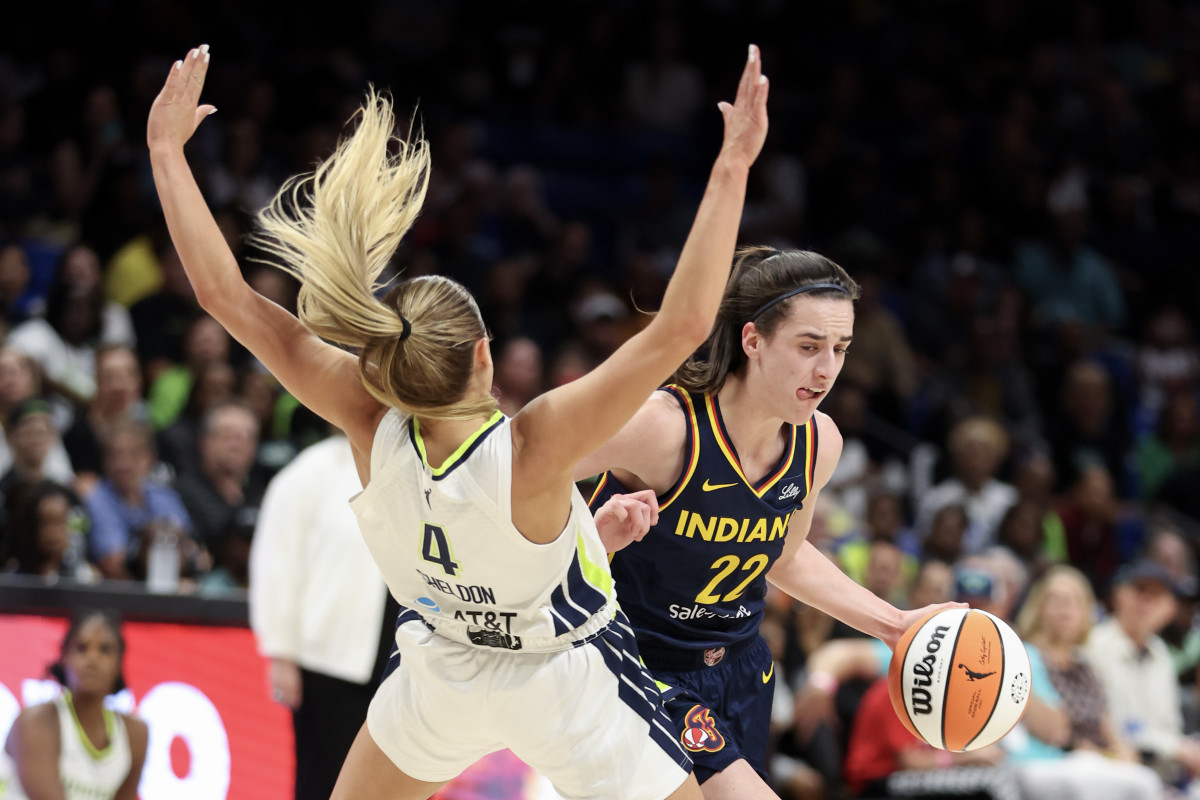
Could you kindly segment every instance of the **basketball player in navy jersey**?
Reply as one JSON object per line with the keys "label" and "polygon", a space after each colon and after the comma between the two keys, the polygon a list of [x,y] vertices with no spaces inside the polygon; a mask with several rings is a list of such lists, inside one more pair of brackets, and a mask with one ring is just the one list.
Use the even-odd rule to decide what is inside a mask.
{"label": "basketball player in navy jersey", "polygon": [[775,797],[766,782],[766,746],[775,675],[770,650],[758,633],[769,581],[788,594],[894,646],[909,625],[940,606],[902,612],[856,583],[806,540],[818,493],[830,478],[843,446],[836,424],[816,408],[839,376],[852,336],[857,285],[841,267],[816,253],[758,247],[739,250],[715,326],[704,346],[675,374],[673,382],[651,397],[619,434],[578,466],[577,478],[603,472],[592,500],[594,508],[615,493],[652,489],[657,494],[659,518],[648,536],[612,555],[611,568],[646,664],[657,681],[707,799]]}

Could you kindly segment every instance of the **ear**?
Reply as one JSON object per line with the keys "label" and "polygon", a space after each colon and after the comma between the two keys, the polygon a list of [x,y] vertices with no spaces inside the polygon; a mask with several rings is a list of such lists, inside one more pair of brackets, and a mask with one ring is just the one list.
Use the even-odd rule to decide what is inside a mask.
{"label": "ear", "polygon": [[490,349],[490,342],[488,338],[484,337],[478,340],[475,346],[474,353],[474,362],[477,368],[488,368],[492,366],[492,357]]}
{"label": "ear", "polygon": [[748,360],[752,360],[758,356],[761,349],[765,342],[764,338],[758,330],[753,322],[748,322],[744,324],[741,333],[741,346]]}

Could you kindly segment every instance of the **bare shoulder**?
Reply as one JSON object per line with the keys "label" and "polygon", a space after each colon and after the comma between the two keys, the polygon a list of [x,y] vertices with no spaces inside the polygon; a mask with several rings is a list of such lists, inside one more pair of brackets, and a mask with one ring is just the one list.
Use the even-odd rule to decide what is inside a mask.
{"label": "bare shoulder", "polygon": [[56,750],[61,746],[58,713],[54,703],[43,703],[26,708],[19,713],[12,726],[12,732],[8,739],[7,752],[16,757],[16,747],[26,751],[30,748],[41,749],[49,746]]}
{"label": "bare shoulder", "polygon": [[637,477],[633,484],[662,490],[670,486],[678,476],[682,463],[687,433],[687,417],[677,400],[669,392],[655,391],[643,403],[633,416],[615,436],[579,461],[575,474],[578,480],[610,470],[617,470]]}
{"label": "bare shoulder", "polygon": [[146,722],[139,717],[122,713],[119,715],[123,721],[129,736],[131,749],[136,753],[145,751],[148,739],[148,727]]}

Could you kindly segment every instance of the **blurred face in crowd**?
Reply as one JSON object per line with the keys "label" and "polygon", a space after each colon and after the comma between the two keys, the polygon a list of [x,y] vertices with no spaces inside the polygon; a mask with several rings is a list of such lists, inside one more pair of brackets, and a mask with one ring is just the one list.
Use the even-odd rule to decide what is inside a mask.
{"label": "blurred face in crowd", "polygon": [[542,391],[543,365],[541,350],[533,340],[523,337],[511,341],[504,347],[496,364],[496,383],[503,394],[509,394],[525,399],[531,399]]}
{"label": "blurred face in crowd", "polygon": [[97,616],[82,624],[64,648],[62,663],[66,676],[68,688],[77,695],[104,696],[110,693],[117,684],[121,668],[121,646],[116,634],[102,617]]}
{"label": "blurred face in crowd", "polygon": [[36,539],[38,549],[48,561],[59,562],[68,549],[70,538],[70,505],[66,497],[60,494],[51,494],[41,499],[38,504],[36,517],[38,526]]}
{"label": "blurred face in crowd", "polygon": [[888,600],[900,586],[902,578],[903,553],[896,545],[886,542],[876,542],[871,545],[870,553],[864,576],[864,585],[875,595]]}
{"label": "blurred face in crowd", "polygon": [[927,556],[951,563],[955,562],[961,554],[963,540],[967,525],[967,518],[964,510],[957,506],[947,506],[936,513],[925,541],[924,551]]}
{"label": "blurred face in crowd", "polygon": [[1171,589],[1160,581],[1152,578],[1140,578],[1119,585],[1113,589],[1114,615],[1122,628],[1135,642],[1143,643],[1151,636],[1162,630],[1175,614],[1176,601]]}
{"label": "blurred face in crowd", "polygon": [[11,348],[0,348],[0,406],[9,407],[14,406],[20,401],[33,396],[37,393],[37,380],[32,361],[26,356]]}
{"label": "blurred face in crowd", "polygon": [[1162,565],[1173,578],[1178,581],[1190,575],[1193,561],[1193,555],[1188,545],[1180,534],[1168,529],[1160,532],[1153,537],[1147,552],[1147,556]]}
{"label": "blurred face in crowd", "polygon": [[949,445],[957,475],[968,488],[977,488],[993,477],[1007,451],[1007,438],[1002,428],[991,420],[973,419],[961,423],[951,432]]}
{"label": "blurred face in crowd", "polygon": [[1051,644],[1066,645],[1079,645],[1089,629],[1093,610],[1089,591],[1076,576],[1064,573],[1058,573],[1048,577],[1040,609],[1040,631]]}
{"label": "blurred face in crowd", "polygon": [[140,366],[136,356],[132,351],[124,348],[115,348],[101,352],[98,357],[96,367],[96,382],[97,386],[95,402],[101,408],[111,412],[119,412],[127,409],[140,398],[142,386]]}
{"label": "blurred face in crowd", "polygon": [[208,427],[201,444],[201,451],[207,471],[220,474],[244,476],[248,473],[255,459],[258,437],[258,423],[248,409],[232,406],[214,410],[208,423]]}
{"label": "blurred face in crowd", "polygon": [[30,281],[30,270],[27,258],[23,249],[14,243],[0,248],[0,297],[9,302],[16,300],[24,291]]}
{"label": "blurred face in crowd", "polygon": [[945,562],[937,560],[928,560],[923,563],[915,579],[909,598],[908,605],[912,608],[919,608],[929,605],[951,601],[953,599],[954,577],[952,569]]}
{"label": "blurred face in crowd", "polygon": [[56,430],[49,414],[38,413],[29,415],[20,420],[8,434],[9,442],[12,449],[14,462],[25,470],[39,471],[55,439]]}
{"label": "blurred face in crowd", "polygon": [[999,531],[1000,543],[1008,546],[1019,556],[1027,560],[1034,558],[1042,547],[1043,539],[1041,513],[1038,506],[1026,501],[1019,501],[1006,515]]}
{"label": "blurred face in crowd", "polygon": [[867,515],[867,524],[872,536],[890,540],[894,538],[896,533],[903,525],[901,502],[898,496],[890,494],[878,494],[872,496],[868,504]]}
{"label": "blurred face in crowd", "polygon": [[189,364],[203,364],[228,360],[230,343],[228,334],[215,319],[206,316],[197,319],[192,325],[188,332],[185,344],[186,356]]}
{"label": "blurred face in crowd", "polygon": [[128,430],[124,430],[112,435],[105,448],[104,465],[106,475],[118,492],[122,494],[131,494],[139,492],[143,482],[149,474],[153,465],[153,455],[149,444],[141,434]]}
{"label": "blurred face in crowd", "polygon": [[752,322],[746,324],[742,336],[743,347],[751,361],[747,376],[762,388],[752,389],[761,400],[763,412],[796,425],[807,422],[834,384],[843,367],[849,340],[853,336],[854,308],[852,300],[838,297],[817,297],[801,294],[784,301],[790,304],[787,315],[768,338],[760,335]]}

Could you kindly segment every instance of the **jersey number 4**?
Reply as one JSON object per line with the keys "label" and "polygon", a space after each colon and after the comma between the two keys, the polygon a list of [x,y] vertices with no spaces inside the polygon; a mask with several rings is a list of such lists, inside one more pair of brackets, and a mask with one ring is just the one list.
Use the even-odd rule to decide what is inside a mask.
{"label": "jersey number 4", "polygon": [[460,571],[460,564],[454,560],[453,553],[449,540],[443,528],[429,523],[424,523],[421,552],[423,560],[440,565],[446,574],[457,578]]}
{"label": "jersey number 4", "polygon": [[[711,568],[718,572],[699,594],[695,598],[696,604],[712,604],[731,601],[740,597],[750,583],[756,579],[766,567],[769,560],[767,556],[760,553],[749,557],[743,563],[737,556],[731,555],[723,556],[715,561]],[[739,572],[748,573],[731,591],[722,595],[717,588],[735,573]]]}

